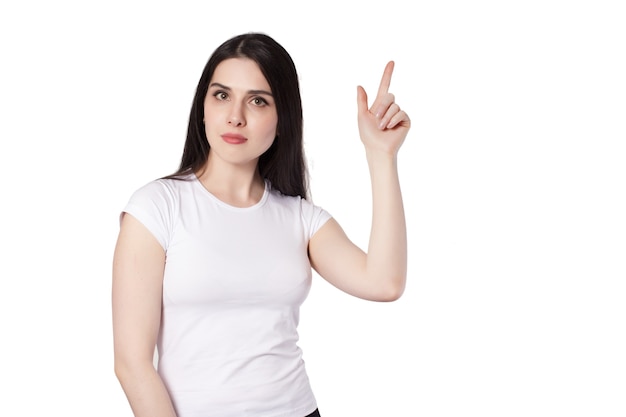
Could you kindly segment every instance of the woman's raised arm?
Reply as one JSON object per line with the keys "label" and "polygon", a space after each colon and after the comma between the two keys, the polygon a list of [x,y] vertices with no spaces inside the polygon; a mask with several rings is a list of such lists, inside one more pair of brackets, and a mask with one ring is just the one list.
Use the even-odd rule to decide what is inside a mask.
{"label": "woman's raised arm", "polygon": [[357,86],[358,123],[361,140],[365,148],[370,175],[373,202],[371,230],[367,252],[362,251],[349,239],[335,220],[331,219],[314,235],[309,243],[309,252],[312,265],[319,274],[333,285],[356,297],[377,301],[393,301],[400,297],[405,289],[407,265],[407,242],[405,216],[397,168],[397,154],[408,133],[410,126],[410,119],[395,101],[394,95],[388,92],[395,63],[390,61],[385,68],[376,97],[372,105],[368,106],[367,94],[361,86]]}

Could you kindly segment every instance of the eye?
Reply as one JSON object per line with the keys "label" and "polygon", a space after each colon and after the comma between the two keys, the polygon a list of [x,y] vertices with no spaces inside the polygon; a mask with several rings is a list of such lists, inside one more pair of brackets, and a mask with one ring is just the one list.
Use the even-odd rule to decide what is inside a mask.
{"label": "eye", "polygon": [[226,100],[228,99],[228,95],[226,92],[222,91],[217,91],[212,95],[219,100]]}
{"label": "eye", "polygon": [[264,98],[260,97],[254,97],[252,100],[252,104],[256,106],[264,106],[268,104],[266,100]]}

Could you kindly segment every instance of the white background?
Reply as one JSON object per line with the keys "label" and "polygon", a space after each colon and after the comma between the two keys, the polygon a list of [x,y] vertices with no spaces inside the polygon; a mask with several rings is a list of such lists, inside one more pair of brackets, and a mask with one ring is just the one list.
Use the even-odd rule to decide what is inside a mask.
{"label": "white background", "polygon": [[371,303],[352,298],[315,276],[312,292],[302,309],[301,344],[323,417],[370,416],[626,416],[626,48],[626,16],[615,1],[553,1],[313,2],[239,1],[204,2],[58,1],[3,2],[0,8],[0,170],[2,203],[0,221],[0,416],[132,416],[113,371],[110,313],[110,270],[119,212],[136,187],[175,170],[182,152],[188,114],[196,83],[210,53],[224,40],[242,32],[263,30],[291,52],[300,73],[313,200],[331,212],[359,245],[366,247],[370,212],[369,177],[356,127],[356,85],[361,83],[372,96],[388,59],[397,61],[391,89],[414,123],[399,157],[409,233],[409,276],[405,296],[393,304]]}

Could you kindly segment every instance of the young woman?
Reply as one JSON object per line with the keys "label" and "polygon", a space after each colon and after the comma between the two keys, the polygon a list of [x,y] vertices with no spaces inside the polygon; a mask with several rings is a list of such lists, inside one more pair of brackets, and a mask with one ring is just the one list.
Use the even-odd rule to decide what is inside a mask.
{"label": "young woman", "polygon": [[[271,36],[249,32],[226,41],[212,54],[201,76],[191,110],[187,137],[179,170],[170,176],[155,180],[137,190],[123,210],[119,235],[114,255],[112,292],[115,371],[136,417],[319,416],[297,341],[298,310],[310,290],[313,268],[328,282],[347,293],[367,300],[392,301],[401,296],[405,286],[407,260],[405,219],[395,156],[409,131],[410,120],[388,91],[394,62],[387,63],[376,97],[370,107],[364,89],[357,86],[358,128],[365,149],[372,181],[373,215],[368,251],[364,252],[347,237],[338,223],[324,210],[309,201],[303,145],[302,108],[296,69],[288,53]],[[156,345],[158,352],[158,370],[152,365]]]}

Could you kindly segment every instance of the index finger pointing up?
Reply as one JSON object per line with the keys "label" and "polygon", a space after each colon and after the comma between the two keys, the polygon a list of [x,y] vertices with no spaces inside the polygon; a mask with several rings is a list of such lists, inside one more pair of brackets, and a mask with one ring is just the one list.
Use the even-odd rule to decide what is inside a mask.
{"label": "index finger pointing up", "polygon": [[393,72],[394,66],[394,61],[389,61],[386,66],[382,77],[378,91],[378,95],[380,95],[388,93],[391,81],[391,77]]}

